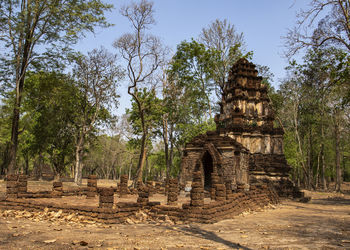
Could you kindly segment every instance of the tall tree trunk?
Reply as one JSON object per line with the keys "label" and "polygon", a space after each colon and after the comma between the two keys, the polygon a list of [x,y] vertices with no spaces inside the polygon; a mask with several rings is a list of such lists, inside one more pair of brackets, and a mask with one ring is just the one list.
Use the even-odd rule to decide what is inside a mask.
{"label": "tall tree trunk", "polygon": [[170,170],[169,153],[169,149],[168,126],[168,122],[166,116],[167,115],[163,115],[163,134],[164,150],[165,154],[166,170],[166,178],[169,178],[170,174]]}
{"label": "tall tree trunk", "polygon": [[82,160],[83,152],[84,138],[81,136],[78,141],[75,151],[75,164],[74,177],[74,181],[77,185],[81,185],[82,183]]}
{"label": "tall tree trunk", "polygon": [[337,192],[340,192],[341,188],[341,178],[342,178],[341,174],[340,155],[340,132],[339,116],[339,112],[337,109],[335,114],[334,121],[334,125],[335,139],[335,143],[336,163],[335,161],[336,169],[336,185],[335,187]]}
{"label": "tall tree trunk", "polygon": [[80,154],[80,149],[77,145],[75,152],[75,166],[74,177],[74,181],[77,185],[81,185],[82,183],[82,174]]}
{"label": "tall tree trunk", "polygon": [[[293,118],[294,128],[295,137],[297,141],[298,145],[298,151],[300,162],[300,164],[304,173],[303,183],[305,188],[306,186],[305,178],[307,178],[308,172],[306,168],[305,163],[304,153],[302,147],[301,139],[299,133],[298,125],[299,121],[298,116],[298,101],[294,102]],[[299,179],[301,176],[302,175],[299,175]]]}
{"label": "tall tree trunk", "polygon": [[129,179],[130,181],[131,179],[131,175],[132,165],[132,161],[129,166],[128,172],[127,172]]}
{"label": "tall tree trunk", "polygon": [[[8,172],[13,174],[16,170],[16,160],[18,144],[19,127],[20,113],[21,102],[24,85],[25,76],[28,64],[30,57],[30,50],[32,43],[31,39],[32,39],[30,32],[27,26],[26,34],[22,36],[25,40],[23,48],[23,55],[17,54],[16,63],[17,64],[16,71],[16,95],[13,112],[11,134],[11,140],[9,149],[8,154]],[[22,41],[20,41],[18,52],[22,46]]]}
{"label": "tall tree trunk", "polygon": [[309,125],[309,133],[308,142],[309,146],[308,159],[308,189],[312,189],[313,183],[313,154],[312,137],[312,127],[310,123]]}
{"label": "tall tree trunk", "polygon": [[298,166],[298,171],[297,169],[298,174],[297,177],[298,175],[297,180],[297,185],[300,189],[301,183],[301,170]]}
{"label": "tall tree trunk", "polygon": [[322,186],[323,190],[327,190],[326,175],[326,167],[325,163],[324,146],[324,127],[322,122],[321,127],[321,134],[322,136],[321,141],[322,139],[321,148],[321,154],[322,170]]}
{"label": "tall tree trunk", "polygon": [[320,151],[317,158],[317,167],[315,181],[314,185],[315,183],[315,188],[318,189],[320,181],[319,180],[320,164],[321,151]]}
{"label": "tall tree trunk", "polygon": [[16,100],[15,107],[13,111],[12,124],[11,137],[11,141],[9,146],[8,157],[8,173],[12,174],[15,173],[16,169],[16,159],[18,143],[18,136],[19,122],[20,116],[19,112],[20,102],[20,98],[16,98]]}
{"label": "tall tree trunk", "polygon": [[147,153],[147,145],[146,147],[147,139],[147,135],[145,131],[144,131],[142,136],[141,143],[141,149],[138,164],[137,174],[136,177],[136,181],[139,182],[141,181],[142,182],[143,171],[146,159]]}
{"label": "tall tree trunk", "polygon": [[170,132],[169,140],[170,144],[169,161],[169,176],[170,178],[171,171],[173,167],[174,150],[173,133],[174,127],[173,123],[170,128],[171,129]]}
{"label": "tall tree trunk", "polygon": [[42,152],[39,153],[38,168],[38,179],[41,180],[42,180],[43,172],[44,159],[42,153]]}
{"label": "tall tree trunk", "polygon": [[29,169],[29,157],[27,153],[25,156],[25,163],[24,174],[27,175],[28,175]]}

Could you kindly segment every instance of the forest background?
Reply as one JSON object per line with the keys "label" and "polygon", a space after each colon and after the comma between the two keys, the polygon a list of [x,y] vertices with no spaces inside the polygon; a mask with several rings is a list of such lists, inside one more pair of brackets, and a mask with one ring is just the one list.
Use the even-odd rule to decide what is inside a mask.
{"label": "forest background", "polygon": [[[157,26],[155,18],[155,4],[149,1],[129,2],[115,10],[112,4],[97,0],[81,1],[61,1],[24,0],[20,1],[0,1],[0,90],[1,96],[0,119],[0,174],[19,172],[40,176],[45,169],[49,169],[57,176],[74,176],[76,184],[81,184],[82,178],[93,173],[102,178],[117,178],[124,173],[136,180],[159,180],[179,174],[182,149],[185,144],[198,134],[215,129],[214,117],[218,110],[218,102],[230,68],[239,58],[244,57],[254,61],[264,82],[269,88],[269,96],[276,114],[275,125],[284,129],[284,149],[288,162],[292,167],[291,177],[296,184],[309,189],[330,188],[330,183],[336,182],[335,188],[339,191],[341,182],[350,180],[349,106],[350,30],[350,1],[311,0],[297,12],[294,27],[287,29],[281,41],[284,45],[283,58],[289,62],[279,85],[273,84],[274,76],[268,66],[259,64],[254,55],[254,48],[248,48],[244,34],[226,19],[215,19],[198,31],[199,35],[180,42],[173,52],[158,36],[152,35],[152,29]],[[113,28],[107,16],[118,15],[126,20],[127,25],[124,33],[115,37],[111,46],[95,48],[88,52],[78,52],[75,45],[85,36],[103,29]],[[118,106],[128,107],[124,113]],[[124,105],[126,99],[131,100],[130,105]]]}

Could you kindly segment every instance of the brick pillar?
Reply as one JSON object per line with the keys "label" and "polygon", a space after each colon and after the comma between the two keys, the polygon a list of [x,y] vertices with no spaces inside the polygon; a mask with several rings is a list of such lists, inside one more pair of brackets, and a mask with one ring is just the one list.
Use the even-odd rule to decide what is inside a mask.
{"label": "brick pillar", "polygon": [[27,186],[28,184],[27,179],[28,179],[27,175],[22,174],[18,176],[18,181],[17,185],[18,189],[18,193],[19,195],[22,194],[26,194],[27,192]]}
{"label": "brick pillar", "polygon": [[142,181],[138,180],[139,181],[136,181],[135,187],[137,191],[138,191],[144,188],[145,187]]}
{"label": "brick pillar", "polygon": [[17,186],[18,175],[12,174],[8,175],[7,174],[6,181],[6,192],[7,198],[17,198],[18,192],[18,184]]}
{"label": "brick pillar", "polygon": [[216,185],[219,184],[219,177],[217,173],[217,171],[216,173],[215,171],[211,173],[211,185],[210,196],[212,200],[215,200],[216,192]]}
{"label": "brick pillar", "polygon": [[167,199],[167,204],[170,205],[175,205],[177,204],[178,196],[178,190],[179,192],[178,184],[178,180],[176,179],[169,179],[169,184]]}
{"label": "brick pillar", "polygon": [[149,195],[152,196],[155,192],[153,183],[154,185],[154,182],[152,181],[147,181],[146,183],[147,187],[149,190]]}
{"label": "brick pillar", "polygon": [[143,186],[139,186],[138,189],[138,194],[137,203],[141,204],[142,205],[147,205],[149,201],[149,191],[147,187]]}
{"label": "brick pillar", "polygon": [[231,199],[232,193],[232,183],[231,181],[227,181],[225,182],[226,194],[226,198],[227,200]]}
{"label": "brick pillar", "polygon": [[168,178],[165,178],[164,183],[164,194],[167,195],[169,187],[169,182]]}
{"label": "brick pillar", "polygon": [[196,207],[200,207],[204,206],[204,189],[202,181],[202,175],[200,171],[196,171],[198,172],[193,172],[193,177],[191,193],[191,206]]}
{"label": "brick pillar", "polygon": [[53,182],[53,186],[51,194],[54,197],[62,197],[63,191],[63,183],[61,182]]}
{"label": "brick pillar", "polygon": [[226,191],[225,184],[216,184],[216,188],[215,199],[217,201],[222,201],[226,200]]}
{"label": "brick pillar", "polygon": [[245,184],[237,184],[237,192],[244,192],[245,186]]}
{"label": "brick pillar", "polygon": [[236,193],[237,191],[237,186],[236,182],[232,183],[231,182],[232,193]]}
{"label": "brick pillar", "polygon": [[87,189],[86,198],[94,198],[97,194],[97,176],[95,175],[90,175],[88,176],[87,185]]}
{"label": "brick pillar", "polygon": [[156,181],[155,186],[156,193],[161,193],[162,186],[161,182],[157,182]]}
{"label": "brick pillar", "polygon": [[99,207],[102,208],[113,208],[114,202],[114,189],[112,188],[100,188],[99,191]]}
{"label": "brick pillar", "polygon": [[128,175],[121,175],[120,177],[120,181],[119,196],[122,197],[126,197],[129,192],[128,187]]}

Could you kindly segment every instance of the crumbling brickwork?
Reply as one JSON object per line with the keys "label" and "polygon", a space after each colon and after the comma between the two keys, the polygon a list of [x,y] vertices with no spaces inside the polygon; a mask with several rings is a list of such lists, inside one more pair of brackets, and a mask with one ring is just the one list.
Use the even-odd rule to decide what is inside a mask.
{"label": "crumbling brickwork", "polygon": [[174,178],[175,179],[169,179],[169,185],[167,197],[167,204],[170,205],[175,205],[177,204],[178,196],[178,190],[179,192],[178,184],[178,180]]}
{"label": "crumbling brickwork", "polygon": [[[276,189],[281,190],[280,194],[286,196],[296,192],[291,189],[291,183],[287,177],[290,170],[283,152],[283,130],[274,126],[274,112],[271,106],[266,87],[262,82],[262,77],[258,76],[258,72],[253,64],[244,59],[240,59],[233,66],[229,74],[228,80],[224,87],[220,107],[220,113],[215,116],[216,130],[197,136],[185,146],[181,166],[180,184],[183,184],[191,180],[196,164],[200,161],[204,185],[211,188],[211,198],[214,199],[215,180],[219,179],[220,185],[230,181],[232,189],[238,188],[247,191],[252,183],[273,182]],[[281,180],[288,181],[289,185],[283,184],[284,188],[280,188]],[[214,172],[214,181],[210,179]]]}
{"label": "crumbling brickwork", "polygon": [[120,178],[120,184],[119,193],[120,197],[125,197],[127,196],[129,192],[128,187],[128,177],[129,179],[128,175],[121,175]]}
{"label": "crumbling brickwork", "polygon": [[6,194],[8,198],[17,198],[18,192],[18,184],[17,186],[18,175],[12,174],[8,175],[7,174],[6,181]]}
{"label": "crumbling brickwork", "polygon": [[204,206],[204,189],[202,179],[202,175],[200,171],[195,171],[197,172],[193,172],[193,178],[191,192],[191,200],[190,205],[194,207],[200,207]]}
{"label": "crumbling brickwork", "polygon": [[148,204],[149,200],[149,191],[147,187],[145,186],[141,186],[141,184],[138,188],[138,194],[137,203],[143,206],[146,206]]}
{"label": "crumbling brickwork", "polygon": [[51,197],[62,197],[63,193],[63,183],[59,181],[55,182],[53,182],[53,186],[51,195],[53,196]]}
{"label": "crumbling brickwork", "polygon": [[113,208],[114,202],[114,189],[112,188],[99,188],[99,207],[102,208]]}
{"label": "crumbling brickwork", "polygon": [[97,176],[95,175],[89,175],[88,178],[87,183],[87,187],[86,198],[94,198],[97,194]]}
{"label": "crumbling brickwork", "polygon": [[18,193],[19,195],[24,194],[26,194],[28,190],[27,191],[28,181],[28,176],[23,174],[19,174],[21,175],[18,175]]}

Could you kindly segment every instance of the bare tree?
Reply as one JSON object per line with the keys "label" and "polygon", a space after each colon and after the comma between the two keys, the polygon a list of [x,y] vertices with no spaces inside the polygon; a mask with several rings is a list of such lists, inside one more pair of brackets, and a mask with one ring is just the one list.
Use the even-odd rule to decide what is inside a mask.
{"label": "bare tree", "polygon": [[312,0],[309,5],[309,9],[300,11],[297,15],[298,20],[296,26],[292,29],[289,30],[285,39],[285,45],[287,49],[286,56],[290,57],[296,54],[300,50],[307,47],[319,47],[325,45],[331,44],[339,46],[349,51],[350,51],[350,0]]}
{"label": "bare tree", "polygon": [[216,92],[219,98],[221,98],[224,86],[227,81],[229,71],[233,63],[239,59],[243,55],[244,47],[245,46],[243,33],[238,33],[235,28],[233,24],[231,24],[225,19],[222,21],[217,19],[208,26],[208,28],[203,28],[200,36],[199,41],[203,43],[207,47],[216,50],[219,54],[219,61],[214,64],[215,67],[213,77],[216,84]]}
{"label": "bare tree", "polygon": [[138,3],[133,2],[129,5],[122,7],[120,13],[130,21],[133,31],[132,33],[126,33],[114,42],[114,47],[118,49],[122,57],[127,63],[127,73],[130,83],[128,87],[128,93],[137,104],[141,122],[142,133],[140,149],[140,153],[136,177],[136,181],[142,181],[142,176],[147,154],[147,148],[146,143],[149,135],[145,123],[145,111],[142,100],[139,95],[139,89],[146,87],[147,83],[151,81],[152,76],[164,61],[165,50],[162,45],[159,38],[155,36],[146,33],[146,30],[155,23],[153,16],[153,3],[143,0]]}
{"label": "bare tree", "polygon": [[100,49],[89,52],[87,56],[83,56],[77,59],[75,68],[73,72],[82,95],[80,98],[81,109],[77,113],[78,118],[76,122],[75,165],[74,179],[77,184],[81,184],[82,180],[82,159],[84,151],[84,147],[89,135],[95,128],[97,123],[105,119],[106,117],[106,110],[110,110],[113,106],[117,106],[119,97],[116,91],[118,85],[117,81],[121,79],[123,75],[122,71],[116,64],[116,56],[110,53],[106,49],[102,48]]}

